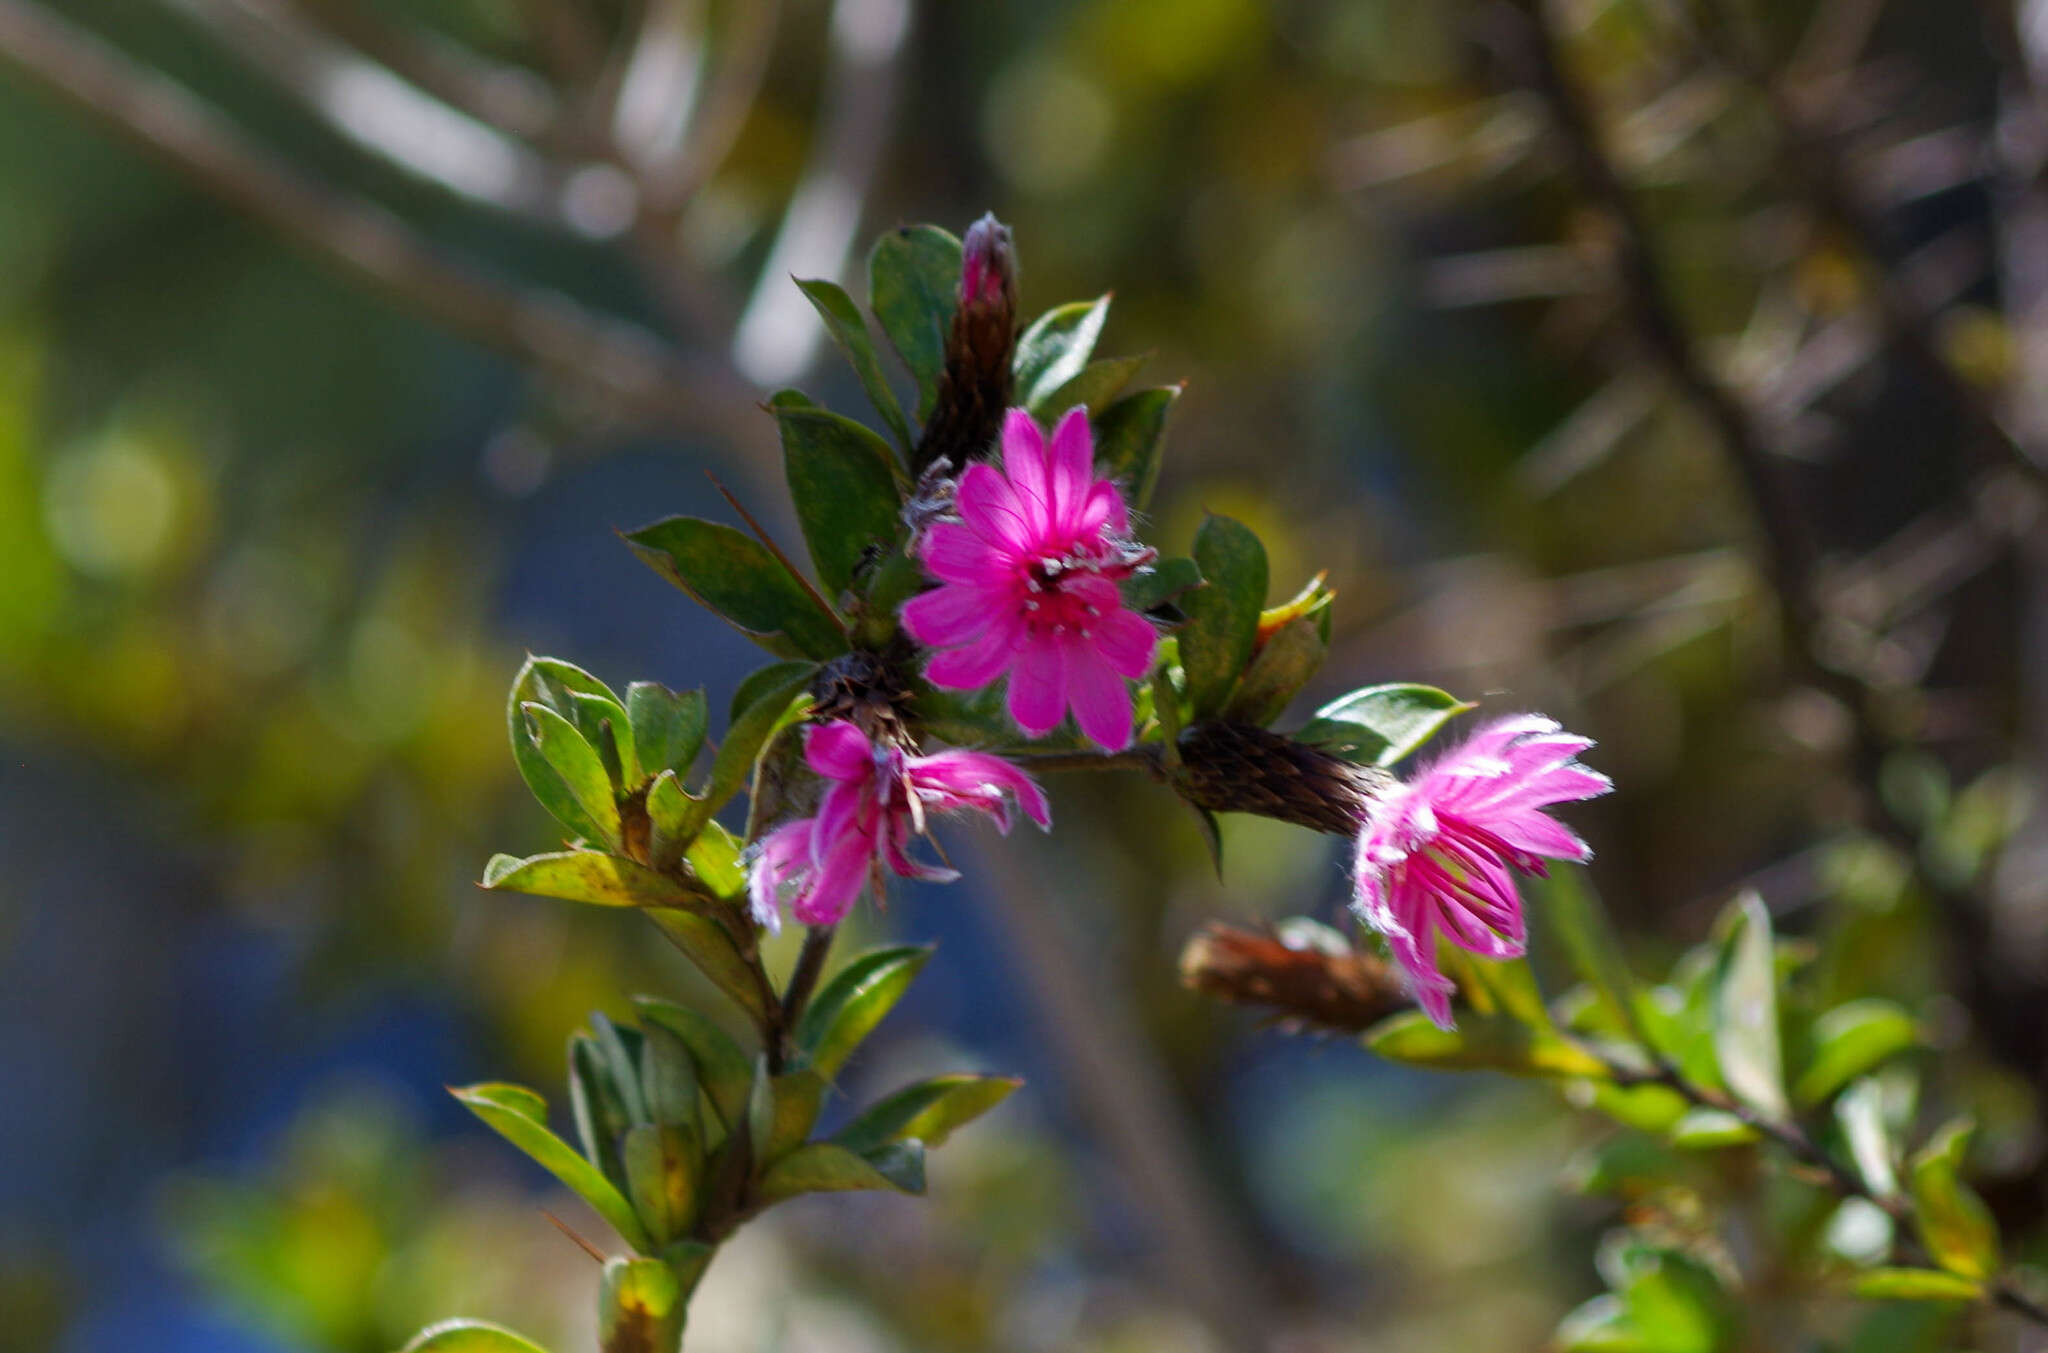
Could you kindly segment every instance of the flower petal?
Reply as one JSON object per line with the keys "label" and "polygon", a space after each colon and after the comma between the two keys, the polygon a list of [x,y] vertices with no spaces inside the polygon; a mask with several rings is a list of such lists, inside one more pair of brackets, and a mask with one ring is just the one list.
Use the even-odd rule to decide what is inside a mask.
{"label": "flower petal", "polygon": [[1159,635],[1151,623],[1138,613],[1121,605],[1099,617],[1092,629],[1091,642],[1110,668],[1122,676],[1133,680],[1141,678],[1149,671],[1159,643]]}
{"label": "flower petal", "polygon": [[813,820],[807,818],[793,821],[775,829],[762,839],[750,871],[749,884],[750,910],[755,921],[774,934],[781,930],[780,897],[782,889],[802,872]]}
{"label": "flower petal", "polygon": [[834,925],[845,916],[858,896],[874,858],[875,843],[872,837],[856,832],[847,832],[829,841],[807,884],[792,903],[792,914],[802,925]]}
{"label": "flower petal", "polygon": [[1050,826],[1049,806],[1043,791],[1033,778],[1001,757],[964,750],[949,750],[929,756],[909,758],[908,773],[915,788],[932,796],[934,805],[941,812],[972,809],[990,814],[1007,831],[1007,815],[1001,795],[1012,793],[1028,817],[1044,829]]}
{"label": "flower petal", "polygon": [[927,664],[925,677],[935,685],[949,689],[974,690],[990,684],[1012,666],[1022,645],[1030,642],[1020,622],[1011,615],[996,613],[987,628],[968,644],[935,654]]}
{"label": "flower petal", "polygon": [[853,723],[845,720],[836,720],[821,724],[813,725],[805,731],[805,757],[812,770],[821,776],[838,782],[866,780],[873,772],[873,749],[868,740]]}
{"label": "flower petal", "polygon": [[1083,734],[1109,751],[1121,751],[1129,745],[1132,737],[1132,699],[1127,681],[1115,671],[1091,641],[1077,639],[1068,644],[1065,659],[1067,678],[1067,697]]}
{"label": "flower petal", "polygon": [[1105,528],[1120,535],[1129,530],[1128,510],[1121,493],[1112,481],[1098,480],[1088,492],[1075,523],[1075,533],[1085,539],[1098,537]]}
{"label": "flower petal", "polygon": [[1002,587],[1008,580],[1009,568],[1002,555],[971,528],[956,523],[940,522],[929,527],[923,537],[920,557],[927,570],[942,582],[981,587]]}
{"label": "flower petal", "polygon": [[1012,408],[1006,416],[1002,433],[1003,473],[1017,494],[1019,504],[1030,524],[1032,537],[1043,537],[1053,528],[1054,506],[1044,437],[1036,421],[1023,408]]}
{"label": "flower petal", "polygon": [[1055,728],[1064,716],[1068,701],[1065,647],[1056,639],[1026,634],[1015,648],[1010,673],[1007,699],[1010,716],[1028,735],[1041,736]]}
{"label": "flower petal", "polygon": [[1085,406],[1075,406],[1062,417],[1052,434],[1047,463],[1053,512],[1050,525],[1056,532],[1078,535],[1090,491],[1094,484],[1092,435]]}
{"label": "flower petal", "polygon": [[1030,549],[1037,534],[1010,483],[990,465],[977,462],[968,468],[958,482],[955,505],[962,519],[993,548],[1020,553]]}
{"label": "flower petal", "polygon": [[947,647],[971,642],[989,627],[991,616],[991,604],[1001,602],[1000,594],[986,587],[952,584],[944,584],[912,598],[904,604],[901,613],[905,626],[913,638],[928,646]]}

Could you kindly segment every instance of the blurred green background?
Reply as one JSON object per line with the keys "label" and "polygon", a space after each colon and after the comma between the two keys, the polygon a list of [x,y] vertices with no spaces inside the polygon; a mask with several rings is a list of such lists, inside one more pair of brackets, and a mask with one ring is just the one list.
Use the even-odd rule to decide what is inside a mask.
{"label": "blurred green background", "polygon": [[[566,1352],[591,1347],[592,1265],[540,1215],[576,1209],[439,1092],[485,1076],[554,1087],[565,1037],[589,1011],[688,980],[633,919],[475,891],[482,860],[552,839],[506,755],[502,695],[523,651],[557,653],[606,678],[728,690],[755,655],[635,562],[610,533],[671,512],[721,513],[705,468],[786,529],[764,392],[789,382],[849,411],[860,399],[788,276],[860,278],[867,241],[895,223],[997,214],[1016,229],[1026,310],[1115,289],[1105,352],[1151,352],[1148,379],[1186,382],[1149,538],[1183,553],[1204,509],[1241,517],[1267,540],[1277,601],[1323,568],[1339,593],[1333,659],[1302,705],[1374,679],[1430,680],[1496,710],[1544,709],[1592,736],[1619,793],[1569,815],[1599,847],[1596,884],[1646,963],[1695,940],[1741,881],[1823,946],[1831,983],[1917,1001],[1990,1121],[1980,1153],[2009,1224],[2040,1222],[2047,929],[2030,790],[2048,729],[2035,411],[2038,134],[2028,30],[1996,0],[1975,10],[1856,0],[1721,9],[1655,0],[1562,0],[1545,15],[1675,307],[1680,362],[1646,322],[1629,224],[1560,136],[1520,5],[1388,0],[789,0],[0,0],[0,1350],[383,1350],[445,1314],[498,1319]],[[1527,1349],[1597,1286],[1592,1242],[1616,1209],[1566,1186],[1573,1155],[1600,1133],[1535,1087],[1396,1070],[1342,1041],[1291,1039],[1178,988],[1177,948],[1204,919],[1339,913],[1347,887],[1338,843],[1258,819],[1227,822],[1224,878],[1210,872],[1193,819],[1148,783],[1056,783],[1057,842],[948,837],[967,882],[909,891],[864,927],[941,944],[941,957],[853,1075],[866,1087],[960,1062],[1029,1076],[1030,1086],[938,1160],[930,1198],[811,1199],[746,1230],[706,1279],[690,1328],[696,1349]],[[1749,492],[1685,366],[1736,393],[1809,547],[1794,630],[1854,687],[1816,678],[1785,640],[1786,592]],[[1864,831],[1870,801],[1905,832]]]}

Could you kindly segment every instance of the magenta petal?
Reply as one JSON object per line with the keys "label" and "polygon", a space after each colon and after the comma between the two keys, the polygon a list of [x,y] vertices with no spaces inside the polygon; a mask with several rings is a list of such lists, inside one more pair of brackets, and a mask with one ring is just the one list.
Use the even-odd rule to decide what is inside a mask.
{"label": "magenta petal", "polygon": [[1411,992],[1427,1017],[1439,1028],[1448,1030],[1455,1027],[1451,1006],[1451,997],[1457,992],[1455,983],[1432,966],[1403,969]]}
{"label": "magenta petal", "polygon": [[992,607],[1001,605],[1001,595],[988,588],[953,584],[945,584],[910,599],[902,608],[902,620],[913,638],[928,646],[945,647],[971,642],[989,627]]}
{"label": "magenta petal", "polygon": [[781,921],[779,900],[782,888],[801,872],[813,821],[807,818],[793,821],[776,829],[763,838],[750,872],[749,885],[750,910],[754,920],[772,933],[780,933]]}
{"label": "magenta petal", "polygon": [[942,582],[982,587],[1001,586],[1008,578],[1008,569],[1001,555],[968,526],[942,521],[931,526],[924,535],[920,556],[927,570]]}
{"label": "magenta petal", "polygon": [[1029,520],[1033,536],[1042,536],[1054,527],[1054,506],[1043,434],[1030,414],[1022,408],[1012,408],[1006,416],[1002,432],[1003,472],[1018,496],[1019,504]]}
{"label": "magenta petal", "polygon": [[1535,855],[1582,862],[1591,857],[1590,847],[1574,832],[1553,818],[1539,811],[1528,810],[1500,816],[1491,823],[1491,830],[1509,847]]}
{"label": "magenta petal", "polygon": [[991,814],[1007,830],[1007,813],[1002,811],[1002,793],[1012,793],[1029,818],[1042,827],[1050,826],[1049,808],[1044,793],[1034,779],[1004,759],[984,753],[956,750],[910,760],[909,768],[914,787],[940,796],[941,811],[971,808]]}
{"label": "magenta petal", "polygon": [[1158,646],[1158,634],[1151,624],[1135,611],[1120,607],[1100,617],[1093,630],[1092,639],[1097,651],[1112,669],[1122,676],[1133,680],[1141,678],[1149,671]]}
{"label": "magenta petal", "polygon": [[1066,652],[1068,697],[1081,730],[1090,739],[1110,751],[1120,751],[1129,745],[1132,735],[1132,700],[1127,682],[1113,670],[1108,662],[1090,643],[1076,642]]}
{"label": "magenta petal", "polygon": [[990,684],[1010,668],[1021,645],[1028,642],[1021,625],[1010,616],[998,614],[990,625],[968,644],[935,654],[927,664],[926,676],[933,684],[949,689],[974,690]]}
{"label": "magenta petal", "polygon": [[958,482],[955,503],[962,519],[994,549],[1016,552],[1028,551],[1036,534],[1011,486],[995,469],[984,463],[976,463],[968,468]]}
{"label": "magenta petal", "polygon": [[862,780],[871,774],[873,752],[869,741],[854,724],[843,719],[808,727],[805,738],[805,756],[810,767],[821,776],[838,781]]}
{"label": "magenta petal", "polygon": [[859,894],[875,852],[875,840],[859,832],[847,832],[828,842],[807,886],[792,903],[792,914],[802,925],[834,925],[844,918]]}
{"label": "magenta petal", "polygon": [[1115,485],[1108,481],[1097,481],[1089,491],[1079,513],[1074,533],[1085,539],[1097,536],[1106,529],[1119,535],[1129,530],[1128,512],[1122,496]]}
{"label": "magenta petal", "polygon": [[1092,435],[1085,406],[1076,406],[1063,416],[1053,431],[1047,460],[1054,510],[1051,527],[1059,532],[1078,533],[1093,480]]}
{"label": "magenta petal", "polygon": [[1067,703],[1065,655],[1058,640],[1028,636],[1017,646],[1010,674],[1007,700],[1010,715],[1027,734],[1039,736],[1051,731],[1063,719]]}

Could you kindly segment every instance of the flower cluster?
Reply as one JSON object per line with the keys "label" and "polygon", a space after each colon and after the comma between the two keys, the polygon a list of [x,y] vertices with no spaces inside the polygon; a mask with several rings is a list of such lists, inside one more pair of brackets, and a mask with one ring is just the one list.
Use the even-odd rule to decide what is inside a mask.
{"label": "flower cluster", "polygon": [[[936,688],[976,692],[1002,681],[1009,719],[1029,738],[1045,738],[1070,718],[1083,737],[1113,753],[1134,740],[1132,684],[1150,672],[1161,642],[1150,619],[1127,603],[1122,585],[1155,557],[1131,538],[1130,509],[1117,483],[1096,473],[1089,410],[1072,407],[1048,435],[1026,408],[1007,408],[1016,274],[1007,230],[986,217],[968,235],[939,405],[917,448],[918,490],[907,511],[911,551],[931,585],[901,605],[902,629],[925,650],[924,677]],[[1543,810],[1605,792],[1610,783],[1575,760],[1590,742],[1537,715],[1494,720],[1404,784],[1262,729],[1228,722],[1228,715],[1183,737],[1180,790],[1202,808],[1270,812],[1324,831],[1356,830],[1354,912],[1381,935],[1415,999],[1435,1022],[1448,1026],[1454,984],[1437,962],[1441,941],[1495,960],[1522,955],[1527,927],[1513,873],[1542,874],[1545,858],[1585,860],[1586,844]],[[826,786],[817,814],[778,827],[759,843],[751,877],[751,908],[762,925],[777,928],[784,900],[801,923],[827,926],[844,917],[865,884],[888,876],[947,881],[954,871],[913,861],[906,850],[931,813],[982,811],[1007,831],[1012,798],[1041,827],[1049,823],[1044,795],[1030,778],[1002,757],[961,750],[918,756],[843,719],[808,729],[805,757]]]}

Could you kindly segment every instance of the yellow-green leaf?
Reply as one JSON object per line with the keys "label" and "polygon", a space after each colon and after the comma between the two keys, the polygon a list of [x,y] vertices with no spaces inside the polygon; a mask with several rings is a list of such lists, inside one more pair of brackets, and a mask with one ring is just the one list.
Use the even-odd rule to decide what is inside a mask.
{"label": "yellow-green leaf", "polygon": [[449,1092],[487,1124],[587,1202],[635,1249],[650,1249],[650,1238],[625,1197],[598,1169],[547,1128],[545,1099],[527,1088],[502,1083],[486,1083],[453,1089]]}
{"label": "yellow-green leaf", "polygon": [[1984,1201],[1961,1179],[1961,1166],[1974,1125],[1965,1118],[1946,1123],[1912,1158],[1909,1167],[1910,1191],[1918,1233],[1928,1252],[1942,1268],[1971,1280],[1989,1280],[1999,1268],[2000,1241],[1997,1225]]}

